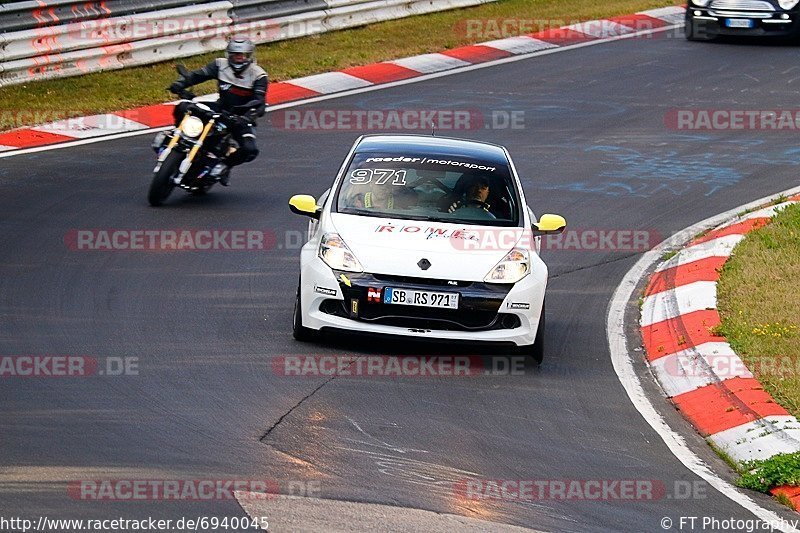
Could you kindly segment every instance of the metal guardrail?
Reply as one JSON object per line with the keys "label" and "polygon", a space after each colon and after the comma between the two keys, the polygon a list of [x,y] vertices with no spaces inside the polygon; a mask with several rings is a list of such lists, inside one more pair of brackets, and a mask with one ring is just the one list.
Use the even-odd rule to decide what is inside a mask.
{"label": "metal guardrail", "polygon": [[109,0],[97,1],[61,0],[24,1],[0,3],[0,32],[15,31],[61,25],[75,22],[154,11],[176,7],[185,7],[189,5],[206,3],[209,1],[199,0],[188,2],[184,0]]}
{"label": "metal guardrail", "polygon": [[[0,87],[28,82],[148,64],[225,49],[230,34],[246,33],[259,44],[304,36],[414,15],[492,2],[497,0],[236,0],[183,2],[176,0],[110,0],[99,2],[77,2],[73,0],[28,0],[0,5]],[[4,28],[24,28],[9,31]]]}
{"label": "metal guardrail", "polygon": [[234,5],[231,15],[235,23],[257,21],[272,18],[289,16],[309,12],[325,10],[329,8],[329,3],[323,0],[232,0]]}
{"label": "metal guardrail", "polygon": [[[229,14],[232,5],[230,1],[215,1],[209,3],[181,8],[147,12],[141,14],[89,20],[60,25],[0,34],[0,61],[9,61],[28,58],[33,60],[38,56],[51,56],[77,50],[106,47],[123,43],[181,34],[185,37],[196,37],[191,32],[209,34],[216,28],[231,26],[232,21]],[[33,64],[43,64],[47,62],[38,60]],[[0,72],[4,64],[0,63]]]}

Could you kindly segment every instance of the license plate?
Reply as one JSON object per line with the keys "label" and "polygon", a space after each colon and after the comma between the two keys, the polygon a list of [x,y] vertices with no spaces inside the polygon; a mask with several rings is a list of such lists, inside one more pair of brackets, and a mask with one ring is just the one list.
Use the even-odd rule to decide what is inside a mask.
{"label": "license plate", "polygon": [[754,27],[754,22],[750,19],[726,19],[726,26],[730,28],[750,28]]}
{"label": "license plate", "polygon": [[458,309],[459,293],[445,293],[439,292],[408,289],[402,289],[387,287],[384,291],[383,303],[438,308]]}

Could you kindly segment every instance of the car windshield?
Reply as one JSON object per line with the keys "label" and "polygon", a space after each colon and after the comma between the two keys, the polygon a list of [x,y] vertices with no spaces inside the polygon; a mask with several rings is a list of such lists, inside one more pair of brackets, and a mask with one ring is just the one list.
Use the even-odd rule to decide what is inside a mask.
{"label": "car windshield", "polygon": [[480,225],[519,226],[519,199],[508,165],[453,156],[423,156],[371,153],[356,153],[340,183],[336,199],[336,212],[359,215]]}

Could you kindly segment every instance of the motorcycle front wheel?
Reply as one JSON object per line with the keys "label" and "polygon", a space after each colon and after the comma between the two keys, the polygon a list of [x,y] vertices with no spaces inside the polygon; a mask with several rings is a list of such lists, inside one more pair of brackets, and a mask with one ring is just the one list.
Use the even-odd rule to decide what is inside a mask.
{"label": "motorcycle front wheel", "polygon": [[174,186],[173,178],[178,171],[181,162],[186,155],[178,151],[174,151],[169,154],[153,177],[148,194],[148,200],[151,206],[160,206],[167,199],[175,185]]}

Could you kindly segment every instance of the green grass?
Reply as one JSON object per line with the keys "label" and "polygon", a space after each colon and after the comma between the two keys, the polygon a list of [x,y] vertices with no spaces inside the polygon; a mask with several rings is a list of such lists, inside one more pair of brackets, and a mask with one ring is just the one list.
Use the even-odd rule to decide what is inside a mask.
{"label": "green grass", "polygon": [[707,442],[714,452],[733,470],[741,474],[741,469],[739,464],[726,452],[718,447],[709,439],[707,439]]}
{"label": "green grass", "polygon": [[[526,33],[577,22],[627,14],[648,9],[676,5],[675,1],[653,0],[574,0],[567,2],[560,0],[501,0],[491,4],[380,23],[365,27],[334,32],[259,46],[257,52],[258,63],[268,70],[272,81],[280,81],[312,74],[420,54],[444,50],[500,37],[495,35],[468,36],[465,24],[468,19],[513,19],[526,21],[522,26]],[[0,130],[49,121],[56,118],[119,110],[171,100],[165,89],[175,78],[174,61],[146,66],[0,88]],[[180,60],[192,68],[198,68],[221,54],[213,53]],[[208,83],[198,88],[197,94],[215,92],[214,84]]]}
{"label": "green grass", "polygon": [[[718,287],[718,307],[723,321],[718,332],[725,336],[736,352],[772,396],[794,416],[800,416],[800,299],[796,285],[800,275],[800,205],[793,205],[783,210],[766,226],[750,233],[735,249],[731,259],[725,264]],[[747,461],[734,468],[742,475],[736,483],[742,487],[767,493],[774,487],[786,485],[800,485],[800,453],[782,454],[763,461]],[[790,505],[786,497],[778,500]]]}
{"label": "green grass", "polygon": [[664,253],[661,258],[662,262],[667,261],[672,258],[676,256],[679,252],[678,250],[672,250]]}
{"label": "green grass", "polygon": [[753,373],[778,402],[795,416],[800,417],[800,293],[797,289],[797,281],[800,277],[800,205],[794,205],[785,209],[766,226],[749,234],[736,248],[730,260],[725,264],[718,287],[718,305],[722,320],[721,332]]}
{"label": "green grass", "polygon": [[800,486],[800,452],[790,454],[780,454],[765,460],[744,462],[741,466],[743,473],[737,482],[738,486],[766,493],[773,488],[786,485],[793,486]]}

